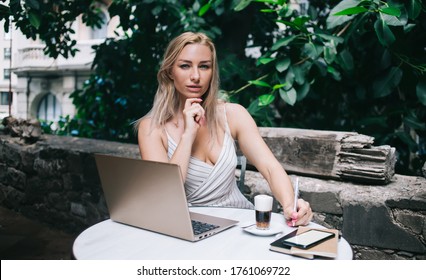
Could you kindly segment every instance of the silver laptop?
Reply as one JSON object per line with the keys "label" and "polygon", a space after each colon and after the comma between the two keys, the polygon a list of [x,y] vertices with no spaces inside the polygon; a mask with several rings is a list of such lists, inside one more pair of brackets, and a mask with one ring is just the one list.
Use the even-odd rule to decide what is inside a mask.
{"label": "silver laptop", "polygon": [[235,225],[238,221],[191,212],[189,211],[179,165],[119,157],[110,155],[95,154],[95,159],[110,217],[114,221],[152,231],[191,241],[197,241],[210,236]]}

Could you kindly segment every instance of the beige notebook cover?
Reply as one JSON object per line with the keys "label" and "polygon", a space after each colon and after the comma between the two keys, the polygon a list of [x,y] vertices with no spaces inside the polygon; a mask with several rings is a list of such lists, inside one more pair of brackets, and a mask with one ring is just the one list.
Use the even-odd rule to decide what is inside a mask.
{"label": "beige notebook cover", "polygon": [[[290,250],[291,254],[308,254],[330,258],[336,258],[337,256],[338,240],[339,234],[338,230],[334,229],[318,228],[318,230],[321,230],[334,233],[335,234],[334,238],[329,239],[315,246],[308,249],[302,249],[294,247],[293,248],[292,246]],[[298,230],[297,234],[300,234],[312,228],[309,227],[304,227],[300,226]]]}

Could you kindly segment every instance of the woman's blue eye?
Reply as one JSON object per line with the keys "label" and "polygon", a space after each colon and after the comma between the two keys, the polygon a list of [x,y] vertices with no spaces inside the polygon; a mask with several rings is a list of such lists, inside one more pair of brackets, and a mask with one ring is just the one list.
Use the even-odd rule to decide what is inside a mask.
{"label": "woman's blue eye", "polygon": [[[180,67],[178,68],[184,69],[188,69],[192,66],[188,64],[182,64],[178,66]],[[210,65],[201,65],[197,67],[200,69],[206,70],[211,68]]]}

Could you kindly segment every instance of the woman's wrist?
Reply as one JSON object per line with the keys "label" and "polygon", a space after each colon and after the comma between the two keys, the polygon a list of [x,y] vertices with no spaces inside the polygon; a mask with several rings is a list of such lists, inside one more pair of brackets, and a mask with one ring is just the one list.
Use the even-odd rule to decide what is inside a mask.
{"label": "woman's wrist", "polygon": [[184,144],[185,146],[186,142],[189,146],[190,145],[192,151],[192,145],[195,140],[196,137],[196,133],[193,133],[186,131],[185,130],[181,137],[179,145],[180,144]]}

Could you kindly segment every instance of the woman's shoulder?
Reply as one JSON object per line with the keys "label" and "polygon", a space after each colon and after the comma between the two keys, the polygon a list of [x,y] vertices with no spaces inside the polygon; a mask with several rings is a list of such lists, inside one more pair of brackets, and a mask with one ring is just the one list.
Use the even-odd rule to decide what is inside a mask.
{"label": "woman's shoulder", "polygon": [[145,116],[141,118],[135,123],[138,125],[136,125],[139,130],[141,129],[145,129],[149,127],[151,127],[152,119],[153,118],[149,116]]}
{"label": "woman's shoulder", "polygon": [[245,129],[252,124],[252,125],[256,125],[255,124],[251,116],[245,107],[239,104],[235,103],[224,103],[223,106],[225,106],[227,122],[231,132],[232,138],[237,139],[240,130]]}
{"label": "woman's shoulder", "polygon": [[226,113],[228,118],[239,117],[244,116],[242,115],[247,115],[248,113],[247,109],[243,106],[237,103],[233,103],[223,102],[223,105],[225,108]]}
{"label": "woman's shoulder", "polygon": [[161,132],[162,130],[154,125],[153,124],[153,118],[150,116],[145,116],[143,117],[137,121],[137,128],[139,133],[150,135],[156,134],[161,135]]}

